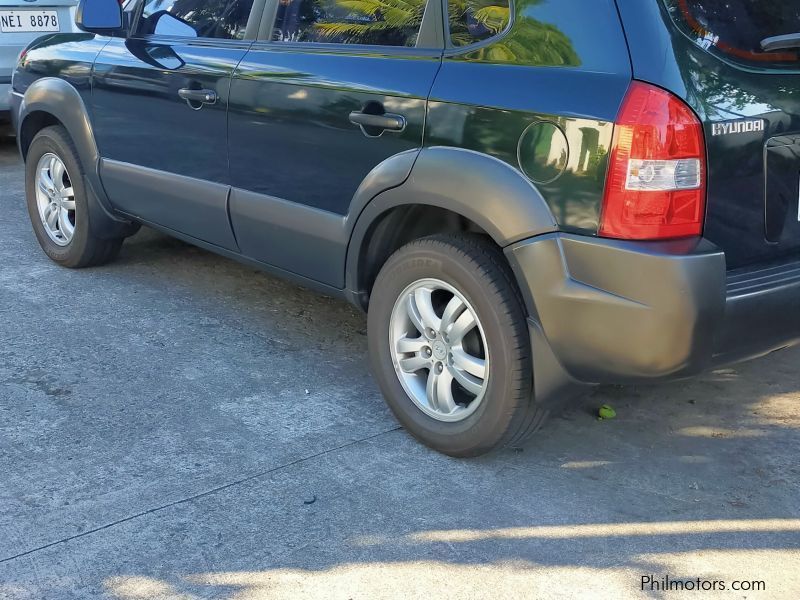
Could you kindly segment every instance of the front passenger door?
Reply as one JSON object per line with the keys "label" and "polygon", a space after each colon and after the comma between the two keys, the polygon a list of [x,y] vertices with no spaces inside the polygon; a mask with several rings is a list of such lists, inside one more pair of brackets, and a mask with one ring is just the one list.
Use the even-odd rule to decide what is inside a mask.
{"label": "front passenger door", "polygon": [[93,111],[97,144],[101,158],[101,178],[113,205],[120,211],[226,249],[238,250],[227,216],[227,200],[229,185],[226,112],[232,72],[244,56],[256,34],[263,4],[261,0],[143,0],[137,8],[132,32],[128,39],[113,38],[96,59],[93,77]]}

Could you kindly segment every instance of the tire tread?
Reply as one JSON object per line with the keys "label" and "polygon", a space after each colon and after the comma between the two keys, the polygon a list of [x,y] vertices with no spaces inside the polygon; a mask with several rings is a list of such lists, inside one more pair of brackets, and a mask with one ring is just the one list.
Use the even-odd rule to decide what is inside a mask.
{"label": "tire tread", "polygon": [[501,250],[483,235],[468,233],[437,234],[412,241],[394,253],[431,249],[447,254],[453,252],[464,265],[475,270],[486,283],[486,291],[501,320],[508,324],[510,335],[507,341],[509,347],[518,358],[516,366],[508,375],[513,379],[512,394],[506,413],[508,427],[501,439],[489,447],[478,447],[460,456],[472,456],[484,453],[495,447],[519,445],[539,429],[546,418],[548,411],[537,402],[533,393],[533,379],[530,343],[523,300],[512,271]]}
{"label": "tire tread", "polygon": [[[124,238],[101,239],[91,233],[91,224],[87,222],[87,232],[82,241],[84,245],[72,255],[57,259],[48,252],[51,258],[63,266],[71,268],[82,268],[103,265],[117,257]],[[54,140],[72,155],[71,159],[78,165],[78,173],[72,175],[73,180],[78,176],[83,183],[85,171],[74,143],[65,128],[61,125],[51,125],[38,132],[31,143],[29,153],[34,150],[37,141],[43,138],[50,138]],[[83,217],[88,219],[88,214]]]}

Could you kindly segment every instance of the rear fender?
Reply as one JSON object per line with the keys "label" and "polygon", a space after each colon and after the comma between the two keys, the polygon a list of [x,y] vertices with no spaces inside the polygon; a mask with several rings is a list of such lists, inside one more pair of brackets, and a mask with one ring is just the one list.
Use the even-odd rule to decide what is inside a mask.
{"label": "rear fender", "polygon": [[[361,288],[363,279],[359,273],[360,257],[371,229],[387,211],[402,205],[426,205],[445,209],[460,215],[478,225],[502,248],[523,239],[557,230],[557,222],[537,188],[515,168],[491,156],[474,151],[450,147],[430,147],[420,151],[406,179],[397,183],[389,189],[377,189],[371,195],[368,188],[359,190],[351,206],[350,215],[357,215],[352,224],[346,262],[346,286],[356,298],[367,292]],[[412,156],[406,156],[403,165],[410,160]]]}

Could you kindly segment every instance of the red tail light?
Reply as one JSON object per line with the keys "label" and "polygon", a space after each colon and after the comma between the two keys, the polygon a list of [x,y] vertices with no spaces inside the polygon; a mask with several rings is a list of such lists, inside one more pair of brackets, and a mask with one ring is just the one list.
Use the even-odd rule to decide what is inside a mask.
{"label": "red tail light", "polygon": [[633,82],[626,96],[616,122],[605,189],[599,232],[602,236],[630,239],[661,239],[701,235],[705,204],[706,161],[702,125],[690,108],[679,98],[660,88],[640,82]]}

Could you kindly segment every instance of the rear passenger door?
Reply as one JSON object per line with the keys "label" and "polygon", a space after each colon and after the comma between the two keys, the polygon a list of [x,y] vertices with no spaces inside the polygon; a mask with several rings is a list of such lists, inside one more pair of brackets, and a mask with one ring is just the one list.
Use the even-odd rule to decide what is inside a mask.
{"label": "rear passenger door", "polygon": [[229,113],[229,149],[232,186],[230,212],[235,234],[243,253],[283,269],[337,287],[343,287],[343,269],[346,241],[344,221],[354,194],[366,176],[382,161],[401,152],[418,150],[422,144],[427,97],[441,61],[443,38],[440,0],[388,0],[356,2],[349,0],[277,0],[267,5],[259,37],[236,70],[231,87]]}
{"label": "rear passenger door", "polygon": [[227,214],[229,182],[226,114],[231,75],[257,34],[263,4],[262,0],[140,0],[135,8],[132,31],[127,39],[113,38],[98,56],[94,68],[92,97],[96,139],[101,157],[101,178],[116,209],[145,220],[230,250],[237,250]]}

